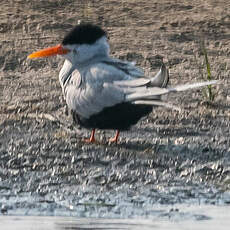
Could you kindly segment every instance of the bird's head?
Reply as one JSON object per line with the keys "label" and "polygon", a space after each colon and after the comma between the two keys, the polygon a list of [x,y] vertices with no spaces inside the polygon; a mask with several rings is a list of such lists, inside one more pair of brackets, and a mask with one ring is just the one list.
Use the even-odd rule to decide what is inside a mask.
{"label": "bird's head", "polygon": [[80,24],[73,28],[64,38],[61,44],[35,52],[29,55],[28,58],[34,58],[47,57],[56,55],[60,55],[69,60],[73,64],[83,64],[89,60],[97,56],[107,56],[109,53],[109,45],[107,41],[107,35],[105,31],[98,26],[90,24]]}

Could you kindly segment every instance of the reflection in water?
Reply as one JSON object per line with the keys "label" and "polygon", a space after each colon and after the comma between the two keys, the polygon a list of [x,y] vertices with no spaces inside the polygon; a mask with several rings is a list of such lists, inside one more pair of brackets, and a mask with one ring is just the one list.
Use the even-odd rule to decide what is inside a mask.
{"label": "reflection in water", "polygon": [[172,230],[189,229],[193,230],[200,229],[207,229],[207,225],[209,230],[215,229],[229,229],[230,223],[230,217],[229,206],[195,205],[178,205],[176,209],[168,206],[163,206],[160,210],[155,212],[156,216],[152,215],[151,218],[145,219],[136,218],[128,219],[114,219],[92,218],[61,217],[29,216],[0,216],[0,229],[3,230],[75,230],[91,230],[89,229],[100,230],[106,229],[110,230],[114,229],[147,230],[153,229],[164,230],[168,229]]}

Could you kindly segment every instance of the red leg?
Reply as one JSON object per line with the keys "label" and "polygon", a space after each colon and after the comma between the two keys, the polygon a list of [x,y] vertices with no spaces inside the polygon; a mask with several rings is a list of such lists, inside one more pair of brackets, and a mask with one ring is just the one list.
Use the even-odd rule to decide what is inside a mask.
{"label": "red leg", "polygon": [[118,141],[118,139],[120,132],[121,131],[117,130],[115,136],[114,137],[109,139],[109,142],[112,143],[117,143]]}
{"label": "red leg", "polygon": [[92,143],[96,142],[94,135],[95,135],[95,129],[93,129],[91,133],[91,134],[90,138],[82,140],[85,142],[88,143]]}

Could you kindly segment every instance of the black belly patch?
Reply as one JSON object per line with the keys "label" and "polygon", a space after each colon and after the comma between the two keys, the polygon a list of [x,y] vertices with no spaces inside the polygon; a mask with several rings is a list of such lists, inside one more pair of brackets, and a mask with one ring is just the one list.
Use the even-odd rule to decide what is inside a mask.
{"label": "black belly patch", "polygon": [[73,111],[72,110],[73,120],[82,126],[86,128],[110,129],[124,130],[128,130],[131,126],[135,124],[143,117],[149,114],[152,110],[152,106],[148,105],[137,104],[137,105],[129,103],[121,103],[111,107],[107,107],[97,114],[93,115],[89,118],[84,118],[77,114],[77,112]]}

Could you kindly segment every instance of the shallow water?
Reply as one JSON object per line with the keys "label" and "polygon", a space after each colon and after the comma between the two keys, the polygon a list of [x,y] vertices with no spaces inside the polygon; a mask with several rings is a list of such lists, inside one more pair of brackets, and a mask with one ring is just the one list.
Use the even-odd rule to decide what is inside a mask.
{"label": "shallow water", "polygon": [[[132,194],[126,187],[126,190],[104,194],[104,198],[98,195],[89,193],[87,197],[80,197],[80,194],[67,196],[58,194],[49,195],[44,197],[32,195],[26,193],[13,196],[9,191],[8,197],[6,192],[1,194],[0,199],[1,210],[2,216],[0,216],[0,229],[8,230],[19,229],[28,230],[79,229],[181,229],[229,229],[230,223],[230,192],[225,192],[218,195],[218,191],[210,188],[204,189],[196,188],[183,187],[172,187],[169,189],[164,188],[165,192],[161,191],[158,195],[156,191],[144,189]],[[189,190],[192,198],[185,197]]]}
{"label": "shallow water", "polygon": [[184,205],[168,206],[159,206],[153,207],[153,213],[156,213],[148,218],[138,217],[126,219],[115,219],[93,218],[62,217],[28,216],[0,216],[0,223],[1,229],[7,230],[11,230],[15,229],[20,230],[53,230],[70,229],[74,230],[87,229],[140,229],[144,230],[153,229],[173,229],[177,230],[182,229],[210,229],[208,230],[217,229],[229,229],[230,223],[230,206],[198,205]]}

